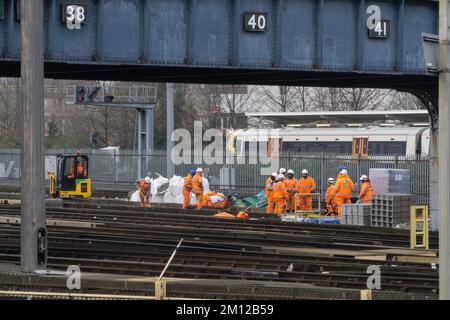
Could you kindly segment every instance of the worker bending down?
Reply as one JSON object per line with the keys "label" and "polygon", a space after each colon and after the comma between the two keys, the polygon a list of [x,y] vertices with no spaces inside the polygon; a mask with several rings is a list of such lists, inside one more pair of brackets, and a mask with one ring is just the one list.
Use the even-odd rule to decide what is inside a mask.
{"label": "worker bending down", "polygon": [[359,201],[362,203],[372,203],[373,194],[373,190],[374,191],[368,176],[366,175],[362,175],[360,179],[361,183],[361,189],[359,195]]}
{"label": "worker bending down", "polygon": [[338,212],[336,202],[336,197],[337,193],[336,192],[335,179],[331,177],[328,180],[328,187],[325,196],[325,203],[327,214],[327,215],[334,216],[338,214]]}
{"label": "worker bending down", "polygon": [[341,217],[342,207],[343,204],[350,204],[351,202],[351,197],[352,193],[354,190],[354,184],[347,172],[345,169],[340,172],[340,174],[336,183],[336,189],[337,197],[336,197],[338,208],[338,216]]}
{"label": "worker bending down", "polygon": [[288,193],[284,182],[284,178],[285,178],[283,174],[278,174],[276,182],[273,186],[273,198],[275,202],[275,212],[277,216],[281,216],[284,212],[286,204],[286,200],[288,199]]}
{"label": "worker bending down", "polygon": [[308,170],[304,169],[302,171],[302,178],[297,180],[296,184],[295,191],[298,194],[297,197],[298,200],[297,209],[303,211],[312,211],[312,193],[316,190],[316,186],[315,182],[313,178],[309,176]]}
{"label": "worker bending down", "polygon": [[146,178],[141,180],[139,183],[139,189],[140,203],[140,207],[145,208],[149,208],[151,207],[150,198],[150,187],[151,181],[150,177],[146,177]]}
{"label": "worker bending down", "polygon": [[183,204],[182,209],[186,209],[190,207],[191,199],[191,193],[193,189],[192,181],[195,174],[196,174],[196,170],[191,170],[185,178],[184,180],[183,189]]}
{"label": "worker bending down", "polygon": [[286,211],[289,212],[294,212],[295,210],[295,189],[297,181],[294,177],[294,171],[291,169],[287,171],[287,178],[285,179],[285,183],[288,194],[288,197],[286,205]]}
{"label": "worker bending down", "polygon": [[203,184],[203,170],[202,168],[198,168],[195,175],[192,180],[192,186],[194,194],[196,198],[196,205],[197,209],[201,209],[202,208],[203,194],[204,189]]}
{"label": "worker bending down", "polygon": [[273,196],[273,186],[276,182],[277,177],[277,173],[275,172],[266,180],[265,187],[265,192],[267,196],[268,202],[266,214],[274,214],[275,204]]}

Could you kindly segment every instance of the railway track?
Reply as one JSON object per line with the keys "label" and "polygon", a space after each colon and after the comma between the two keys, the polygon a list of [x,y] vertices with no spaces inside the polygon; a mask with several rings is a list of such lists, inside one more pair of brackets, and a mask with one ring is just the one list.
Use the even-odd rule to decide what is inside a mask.
{"label": "railway track", "polygon": [[[285,223],[276,219],[256,220],[229,220],[213,218],[210,211],[181,211],[176,208],[158,207],[146,210],[124,204],[89,201],[71,201],[47,206],[47,219],[76,222],[89,222],[96,226],[92,228],[68,226],[49,226],[49,267],[64,269],[69,265],[78,264],[83,271],[145,276],[158,276],[180,238],[185,238],[184,242],[167,272],[167,277],[250,280],[299,283],[322,287],[366,289],[367,268],[373,261],[359,260],[349,255],[328,255],[295,251],[301,248],[368,250],[409,246],[409,233],[404,230],[364,228],[350,226],[299,224]],[[436,294],[438,286],[438,271],[429,264],[385,261],[375,261],[382,271],[382,287],[385,291]],[[20,232],[19,225],[4,223],[0,225],[0,261],[17,263],[19,259]],[[20,216],[19,206],[0,206],[0,216],[13,219]],[[432,233],[431,246],[437,246],[437,235]]]}

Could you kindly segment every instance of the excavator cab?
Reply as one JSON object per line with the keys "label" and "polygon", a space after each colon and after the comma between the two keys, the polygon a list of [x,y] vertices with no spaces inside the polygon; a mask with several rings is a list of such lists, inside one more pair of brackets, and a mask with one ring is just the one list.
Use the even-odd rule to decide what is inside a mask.
{"label": "excavator cab", "polygon": [[50,196],[63,198],[70,197],[77,197],[88,198],[92,196],[91,189],[91,180],[89,177],[89,160],[87,156],[79,154],[73,155],[59,155],[57,158],[57,173],[49,172],[50,186]]}

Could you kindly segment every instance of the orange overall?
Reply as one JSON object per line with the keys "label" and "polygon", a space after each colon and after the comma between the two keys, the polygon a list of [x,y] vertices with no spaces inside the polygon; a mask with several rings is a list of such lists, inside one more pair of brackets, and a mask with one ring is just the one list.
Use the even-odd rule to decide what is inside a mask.
{"label": "orange overall", "polygon": [[327,213],[327,214],[332,215],[337,215],[338,211],[337,212],[336,200],[336,196],[337,194],[335,185],[330,185],[327,190],[325,196],[325,202]]}
{"label": "orange overall", "polygon": [[366,181],[362,183],[360,192],[359,197],[361,203],[372,203],[373,191],[374,191],[370,181]]}
{"label": "orange overall", "polygon": [[298,194],[297,199],[299,200],[297,204],[297,208],[298,210],[307,211],[311,211],[312,209],[312,195],[308,195],[306,194],[311,194],[315,191],[316,187],[316,185],[314,179],[309,176],[308,176],[297,180],[295,191]]}
{"label": "orange overall", "polygon": [[285,209],[286,203],[287,198],[288,200],[288,193],[284,182],[280,180],[276,182],[273,186],[273,200],[274,198],[276,208],[275,209],[275,213],[279,216],[283,214]]}
{"label": "orange overall", "polygon": [[183,188],[183,209],[185,209],[189,208],[191,200],[192,184],[193,176],[190,174],[188,174],[185,178]]}
{"label": "orange overall", "polygon": [[150,200],[149,197],[149,189],[150,185],[144,180],[141,180],[139,184],[139,190],[140,202],[140,206],[143,208],[150,208],[151,206]]}
{"label": "orange overall", "polygon": [[354,190],[354,184],[350,177],[347,175],[340,175],[336,183],[336,191],[337,193],[336,200],[338,208],[338,215],[340,218],[342,209],[342,204],[350,204],[351,202],[351,197],[352,193]]}
{"label": "orange overall", "polygon": [[265,192],[267,196],[268,202],[267,210],[266,213],[269,214],[273,214],[274,212],[275,204],[273,196],[273,185],[275,184],[275,180],[272,179],[272,177],[270,177],[266,180],[265,185]]}
{"label": "orange overall", "polygon": [[286,205],[286,209],[288,212],[292,210],[295,210],[294,205],[295,207],[295,189],[297,181],[295,178],[286,178],[284,182],[285,183],[288,194],[288,197]]}
{"label": "orange overall", "polygon": [[196,205],[197,209],[201,209],[202,208],[203,192],[204,188],[203,187],[203,178],[201,174],[197,173],[196,173],[192,180],[192,185],[193,191],[196,197]]}

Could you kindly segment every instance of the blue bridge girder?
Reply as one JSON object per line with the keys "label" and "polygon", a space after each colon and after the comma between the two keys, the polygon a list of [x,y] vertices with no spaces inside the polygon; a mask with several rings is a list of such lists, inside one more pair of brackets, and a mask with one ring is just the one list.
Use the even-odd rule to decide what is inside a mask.
{"label": "blue bridge girder", "polygon": [[[422,33],[438,34],[438,2],[428,0],[153,0],[43,0],[45,5],[45,42],[46,78],[100,80],[126,80],[137,81],[217,83],[368,87],[416,89],[437,88],[437,77],[427,73],[422,42]],[[0,76],[20,76],[20,20],[18,16],[16,0],[0,0],[0,65]],[[380,6],[382,20],[389,20],[388,38],[370,38],[366,22],[369,16],[366,10],[372,4]],[[65,4],[83,5],[85,19],[78,29],[70,30],[63,20]],[[245,13],[265,14],[261,21],[252,20],[254,26],[264,26],[264,30],[257,32],[245,31]]]}

